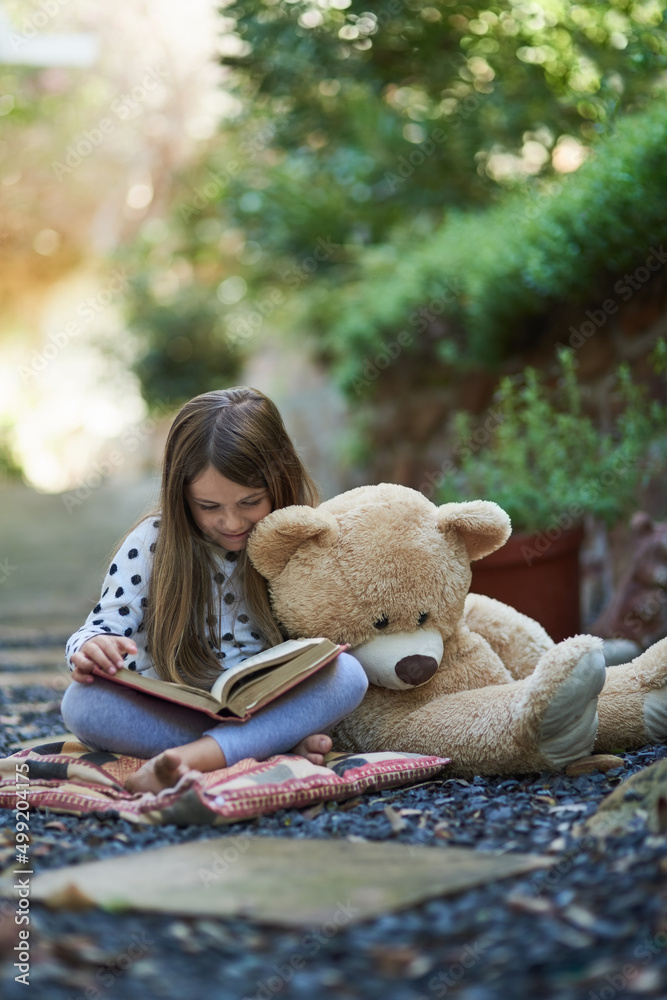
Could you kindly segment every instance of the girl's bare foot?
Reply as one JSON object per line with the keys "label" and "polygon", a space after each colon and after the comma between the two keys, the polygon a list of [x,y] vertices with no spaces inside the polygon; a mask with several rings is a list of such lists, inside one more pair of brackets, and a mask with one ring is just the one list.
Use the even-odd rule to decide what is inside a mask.
{"label": "girl's bare foot", "polygon": [[183,775],[187,774],[190,769],[182,760],[177,750],[167,750],[147,761],[135,772],[126,779],[123,786],[129,791],[135,793],[151,792],[156,794],[163,789],[175,786]]}
{"label": "girl's bare foot", "polygon": [[181,778],[192,770],[206,772],[226,768],[226,761],[223,753],[216,741],[211,736],[203,736],[196,741],[166,750],[147,761],[125,781],[124,786],[129,792],[151,792],[156,794],[163,789],[175,786]]}
{"label": "girl's bare foot", "polygon": [[303,756],[312,763],[320,766],[324,764],[324,755],[332,750],[332,740],[327,734],[313,734],[302,740],[291,752],[291,753]]}

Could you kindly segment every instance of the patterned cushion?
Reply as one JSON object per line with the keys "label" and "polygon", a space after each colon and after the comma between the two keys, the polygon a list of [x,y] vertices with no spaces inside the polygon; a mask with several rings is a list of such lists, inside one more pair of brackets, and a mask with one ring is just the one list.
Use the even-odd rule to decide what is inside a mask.
{"label": "patterned cushion", "polygon": [[[325,766],[317,766],[296,755],[277,755],[261,762],[251,759],[242,760],[229,769],[205,773],[191,772],[174,787],[158,793],[131,794],[124,789],[122,782],[145,761],[129,756],[92,751],[77,741],[60,741],[27,749],[0,760],[0,806],[15,809],[29,776],[29,800],[31,807],[78,815],[97,813],[118,817],[142,824],[217,825],[248,819],[287,808],[300,808],[330,800],[342,800],[365,792],[414,783],[436,777],[450,761],[446,758],[391,752],[366,754],[332,753],[327,755]],[[17,762],[28,762],[28,775],[16,768]]]}

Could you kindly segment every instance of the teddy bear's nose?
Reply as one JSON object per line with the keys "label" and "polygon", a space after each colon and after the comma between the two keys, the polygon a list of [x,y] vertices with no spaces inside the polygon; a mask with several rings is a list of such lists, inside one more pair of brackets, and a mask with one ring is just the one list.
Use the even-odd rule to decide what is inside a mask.
{"label": "teddy bear's nose", "polygon": [[396,674],[400,680],[407,684],[414,686],[420,685],[426,682],[434,675],[438,668],[438,662],[434,657],[425,655],[416,654],[402,657],[396,664],[395,669]]}

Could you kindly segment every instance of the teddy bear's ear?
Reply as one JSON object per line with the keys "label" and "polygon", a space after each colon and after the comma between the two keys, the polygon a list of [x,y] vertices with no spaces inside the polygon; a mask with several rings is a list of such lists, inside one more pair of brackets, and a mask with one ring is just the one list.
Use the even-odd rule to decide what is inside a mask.
{"label": "teddy bear's ear", "polygon": [[296,552],[308,539],[317,539],[317,543],[323,546],[330,545],[336,540],[338,532],[337,522],[331,514],[309,506],[294,505],[276,510],[258,522],[248,538],[247,551],[250,560],[260,574],[270,581],[279,575]]}
{"label": "teddy bear's ear", "polygon": [[511,533],[511,524],[509,516],[499,505],[492,501],[477,500],[468,502],[449,503],[439,506],[437,514],[437,524],[441,531],[452,528],[458,531],[464,541],[471,561],[478,560],[500,548],[507,540]]}

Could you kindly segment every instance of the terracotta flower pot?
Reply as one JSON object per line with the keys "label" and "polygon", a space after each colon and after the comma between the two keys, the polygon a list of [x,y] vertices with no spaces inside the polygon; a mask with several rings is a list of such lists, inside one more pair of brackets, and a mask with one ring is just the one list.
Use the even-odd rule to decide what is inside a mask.
{"label": "terracotta flower pot", "polygon": [[472,578],[471,591],[495,598],[538,621],[556,642],[580,632],[580,582],[579,555],[583,537],[583,527],[578,526],[565,531],[558,528],[534,534],[515,532],[502,548],[472,565]]}

